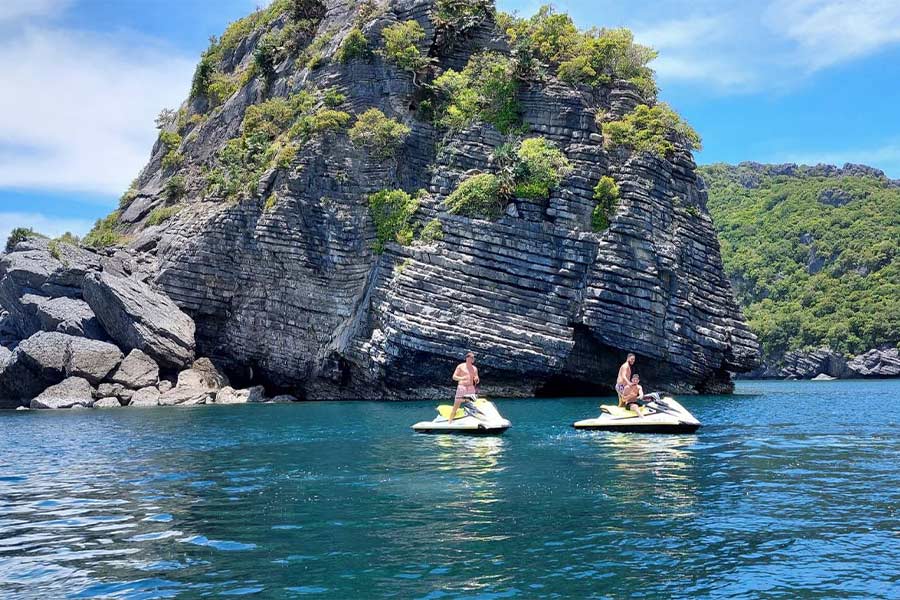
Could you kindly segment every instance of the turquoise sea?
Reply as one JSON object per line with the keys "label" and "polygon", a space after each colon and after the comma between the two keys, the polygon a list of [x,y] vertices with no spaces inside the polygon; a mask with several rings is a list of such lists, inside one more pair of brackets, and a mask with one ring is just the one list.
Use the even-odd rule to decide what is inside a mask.
{"label": "turquoise sea", "polygon": [[433,403],[328,403],[65,412],[0,413],[0,598],[131,598],[248,596],[262,598],[899,598],[900,587],[900,380],[821,382],[739,382],[736,396],[680,398],[705,425],[696,435],[669,436],[575,432],[570,422],[596,413],[597,398],[497,401],[514,426],[501,438],[474,438],[415,435],[408,425],[433,416]]}

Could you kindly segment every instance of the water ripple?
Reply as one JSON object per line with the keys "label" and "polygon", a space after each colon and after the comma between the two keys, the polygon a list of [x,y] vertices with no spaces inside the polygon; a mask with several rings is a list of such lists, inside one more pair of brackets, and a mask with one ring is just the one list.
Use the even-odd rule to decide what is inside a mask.
{"label": "water ripple", "polygon": [[[266,597],[553,598],[572,597],[900,598],[900,436],[900,382],[746,383],[753,396],[690,398],[684,401],[707,424],[698,434],[671,437],[575,432],[568,424],[596,410],[596,399],[505,401],[500,407],[515,425],[502,439],[413,436],[407,426],[433,412],[432,403],[383,404],[329,403],[278,406],[39,414],[0,414],[0,598],[144,598],[237,596]],[[844,410],[846,399],[877,394],[882,400],[884,420]]]}

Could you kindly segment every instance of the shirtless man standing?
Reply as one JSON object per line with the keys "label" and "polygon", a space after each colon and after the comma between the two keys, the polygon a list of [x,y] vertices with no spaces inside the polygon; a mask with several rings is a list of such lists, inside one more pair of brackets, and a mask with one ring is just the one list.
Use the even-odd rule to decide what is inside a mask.
{"label": "shirtless man standing", "polygon": [[615,388],[619,398],[619,406],[624,406],[623,399],[625,387],[631,383],[632,371],[632,367],[635,361],[635,356],[632,352],[627,355],[626,361],[620,366],[617,377]]}
{"label": "shirtless man standing", "polygon": [[476,394],[476,387],[480,382],[477,367],[474,366],[475,356],[471,351],[466,354],[465,362],[458,365],[453,374],[453,379],[458,384],[452,410],[448,419],[448,423],[452,423],[461,403],[465,400],[468,395]]}

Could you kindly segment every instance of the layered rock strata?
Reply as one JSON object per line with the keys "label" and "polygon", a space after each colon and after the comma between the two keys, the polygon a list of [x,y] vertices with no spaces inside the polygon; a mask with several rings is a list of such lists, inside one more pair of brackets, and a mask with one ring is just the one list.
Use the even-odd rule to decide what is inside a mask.
{"label": "layered rock strata", "polygon": [[[620,119],[641,103],[654,103],[625,80],[594,87],[566,85],[551,74],[518,82],[519,128],[509,135],[480,120],[452,130],[437,126],[424,109],[426,79],[451,68],[462,69],[473,55],[487,49],[510,55],[509,44],[491,16],[452,34],[433,24],[433,0],[358,3],[330,0],[301,25],[313,28],[262,77],[251,78],[215,109],[204,96],[185,102],[177,122],[167,126],[167,139],[178,139],[176,148],[161,140],[118,216],[118,228],[130,241],[120,268],[89,268],[83,276],[83,297],[111,338],[124,350],[140,349],[167,370],[184,368],[195,355],[208,356],[233,379],[291,391],[302,399],[446,397],[453,367],[469,349],[477,352],[485,394],[520,396],[609,392],[618,366],[630,350],[638,355],[637,369],[649,385],[681,392],[730,391],[730,372],[752,369],[759,350],[732,296],[690,152],[675,136],[668,158],[607,147],[598,121]],[[206,185],[225,145],[241,136],[241,122],[251,106],[306,91],[321,99],[327,89],[344,96],[339,107],[355,117],[372,107],[410,129],[392,157],[352,143],[345,127],[311,135],[288,162],[265,171],[250,195],[226,199]],[[572,168],[546,199],[512,198],[499,219],[487,220],[449,214],[444,201],[467,176],[494,172],[503,145],[539,136],[561,151]],[[371,193],[392,189],[424,190],[412,223],[416,229],[436,219],[444,236],[404,246],[390,241],[379,255],[373,249],[377,232],[367,204]],[[425,33],[416,50],[431,61],[426,73],[412,73],[387,60],[381,46],[384,27],[415,20]],[[213,67],[228,77],[258,64],[261,40],[280,36],[292,18],[287,13],[258,24]],[[155,332],[156,314],[140,319],[141,307],[127,306],[118,296],[148,296],[147,290],[164,295],[193,320],[172,324],[175,342]],[[593,231],[594,187],[604,174],[617,181],[621,198],[606,230]],[[158,395],[160,404],[256,398],[255,393],[214,392],[201,385],[184,385],[180,383]],[[342,63],[333,54],[356,27],[366,37],[370,52]],[[132,391],[131,399],[152,404],[153,392]],[[29,326],[29,309],[16,307],[17,319]],[[178,211],[168,220],[151,219],[162,209]],[[19,276],[12,285],[35,288]],[[315,62],[307,59],[313,47],[321,54]],[[172,306],[158,315],[171,321]]]}
{"label": "layered rock strata", "polygon": [[[343,64],[334,59],[313,70],[291,59],[276,65],[269,82],[252,81],[187,133],[180,150],[187,164],[180,170],[189,182],[180,213],[161,227],[145,227],[150,210],[167,204],[163,187],[171,172],[160,165],[160,146],[140,177],[135,199],[120,217],[133,237],[132,247],[149,251],[159,264],[154,283],[196,321],[199,352],[214,358],[242,378],[295,390],[303,398],[408,398],[446,395],[450,370],[468,348],[478,352],[486,392],[524,396],[540,393],[591,393],[607,390],[626,351],[637,353],[639,369],[652,384],[684,392],[730,390],[729,372],[751,369],[757,356],[757,343],[744,324],[722,270],[719,249],[689,151],[679,146],[669,160],[605,147],[596,114],[620,119],[643,100],[624,80],[601,88],[572,87],[552,78],[521,83],[518,99],[524,136],[542,136],[562,150],[574,169],[544,203],[518,198],[496,222],[450,215],[442,202],[467,175],[494,170],[493,153],[511,138],[482,122],[452,132],[437,128],[416,109],[422,90],[412,73],[400,69],[378,53]],[[357,115],[373,106],[412,130],[394,158],[384,159],[351,144],[345,131],[331,132],[306,142],[289,166],[265,174],[256,196],[234,203],[204,193],[199,173],[229,137],[238,136],[241,117],[249,107],[268,98],[335,88],[347,97],[342,107]],[[431,21],[432,1],[384,2],[362,29],[374,50],[386,25],[414,19],[427,33],[418,50],[434,59],[434,72],[463,67],[471,56],[485,48],[508,53],[507,41],[490,18],[445,45]],[[373,253],[374,230],[366,196],[380,189],[427,190],[415,219],[419,225],[437,218],[444,233],[442,240],[405,246],[389,243],[383,255]],[[326,2],[327,9],[311,39],[329,38],[324,54],[334,51],[359,21],[352,2]],[[622,199],[608,231],[592,232],[593,187],[602,175],[612,175],[619,184]],[[228,56],[225,72],[249,64],[262,33],[283,28],[284,19],[262,26]],[[198,107],[185,104],[188,116]]]}

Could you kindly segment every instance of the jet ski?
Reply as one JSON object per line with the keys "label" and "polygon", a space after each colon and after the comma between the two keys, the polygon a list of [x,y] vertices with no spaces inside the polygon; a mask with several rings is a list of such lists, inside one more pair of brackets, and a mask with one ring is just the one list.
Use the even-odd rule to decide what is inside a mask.
{"label": "jet ski", "polygon": [[510,427],[511,423],[500,415],[494,404],[486,398],[473,395],[468,396],[461,404],[452,423],[448,421],[453,405],[441,405],[437,407],[438,415],[433,421],[423,421],[415,424],[411,427],[418,433],[469,434],[500,434]]}
{"label": "jet ski", "polygon": [[671,397],[662,397],[657,393],[644,395],[643,417],[624,407],[609,405],[601,405],[601,415],[595,418],[578,421],[573,424],[576,429],[650,433],[693,433],[701,426],[700,422],[680,404]]}

